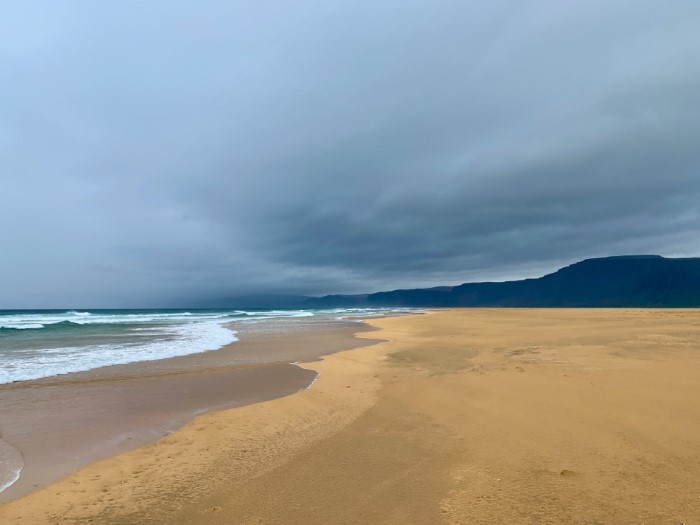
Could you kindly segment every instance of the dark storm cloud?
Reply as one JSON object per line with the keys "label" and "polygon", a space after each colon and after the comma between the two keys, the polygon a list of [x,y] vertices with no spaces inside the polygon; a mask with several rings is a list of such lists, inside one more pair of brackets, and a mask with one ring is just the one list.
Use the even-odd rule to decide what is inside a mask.
{"label": "dark storm cloud", "polygon": [[0,21],[0,156],[2,241],[0,307],[162,304],[173,300],[258,291],[317,293],[363,291],[537,274],[582,257],[623,253],[698,255],[700,226],[700,39],[695,28],[700,12],[698,3],[635,1],[448,2],[211,2],[204,5],[184,2],[27,2],[4,8]]}

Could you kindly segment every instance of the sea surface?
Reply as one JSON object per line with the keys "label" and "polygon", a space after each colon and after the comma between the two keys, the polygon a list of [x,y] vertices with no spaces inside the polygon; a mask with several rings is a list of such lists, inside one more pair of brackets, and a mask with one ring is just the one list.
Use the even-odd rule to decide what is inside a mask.
{"label": "sea surface", "polygon": [[349,317],[375,317],[398,311],[395,309],[272,310],[182,310],[0,310],[0,384],[44,378],[68,373],[85,371],[105,366],[161,359],[216,350],[237,340],[236,326],[242,323],[264,323],[268,320],[284,318],[301,322],[310,317],[334,319]]}

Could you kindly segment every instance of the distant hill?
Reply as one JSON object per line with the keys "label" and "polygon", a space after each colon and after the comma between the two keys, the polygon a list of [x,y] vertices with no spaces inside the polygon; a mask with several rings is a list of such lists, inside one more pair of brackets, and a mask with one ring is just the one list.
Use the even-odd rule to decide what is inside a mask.
{"label": "distant hill", "polygon": [[468,283],[452,287],[399,290],[362,295],[333,295],[317,298],[309,298],[301,303],[307,308],[399,306],[414,307],[655,307],[700,307],[700,258],[666,258],[655,255],[635,255],[588,259],[571,265],[539,278],[515,281]]}

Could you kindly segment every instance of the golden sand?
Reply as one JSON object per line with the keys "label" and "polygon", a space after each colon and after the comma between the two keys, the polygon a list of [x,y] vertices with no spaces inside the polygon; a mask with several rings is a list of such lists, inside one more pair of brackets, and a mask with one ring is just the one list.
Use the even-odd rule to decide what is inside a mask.
{"label": "golden sand", "polygon": [[428,315],[380,319],[370,323],[383,329],[368,336],[388,339],[386,343],[336,354],[310,366],[322,373],[311,389],[289,397],[201,416],[174,434],[151,445],[94,464],[53,485],[0,507],[0,523],[241,523],[245,524],[480,523],[637,523],[659,524],[700,523],[700,310],[514,310],[474,309],[432,312]]}

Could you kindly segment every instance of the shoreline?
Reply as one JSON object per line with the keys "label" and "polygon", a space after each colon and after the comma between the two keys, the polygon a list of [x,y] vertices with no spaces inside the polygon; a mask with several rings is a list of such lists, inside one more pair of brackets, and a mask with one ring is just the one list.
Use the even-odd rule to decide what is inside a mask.
{"label": "shoreline", "polygon": [[[317,378],[317,374],[300,366],[295,362],[313,362],[318,356],[361,345],[353,333],[372,330],[368,326],[352,322],[320,322],[313,325],[261,333],[236,326],[240,339],[217,350],[177,357],[102,367],[87,371],[0,385],[0,436],[4,461],[6,489],[0,493],[0,503],[14,500],[58,480],[73,471],[107,457],[143,446],[175,431],[200,414],[264,401],[292,394],[309,387]],[[18,468],[22,471],[14,482],[10,478]]]}
{"label": "shoreline", "polygon": [[203,414],[170,435],[148,445],[94,463],[45,488],[0,506],[2,523],[70,523],[267,524],[444,523],[452,525],[491,523],[556,524],[694,523],[700,519],[700,405],[700,310],[600,309],[448,309],[418,315],[368,320],[381,332],[358,334],[359,340],[380,336],[382,343],[338,352],[307,366],[321,373],[313,388],[262,403]]}

